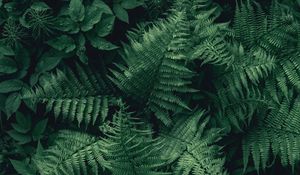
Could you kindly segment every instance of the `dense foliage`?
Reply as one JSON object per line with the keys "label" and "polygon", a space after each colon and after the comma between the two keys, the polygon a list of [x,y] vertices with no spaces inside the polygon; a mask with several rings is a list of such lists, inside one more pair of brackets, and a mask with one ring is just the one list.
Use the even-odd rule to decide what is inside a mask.
{"label": "dense foliage", "polygon": [[133,175],[210,175],[299,174],[300,168],[300,0],[274,0],[138,0],[0,0],[0,175],[16,174],[27,175],[87,175],[96,174]]}

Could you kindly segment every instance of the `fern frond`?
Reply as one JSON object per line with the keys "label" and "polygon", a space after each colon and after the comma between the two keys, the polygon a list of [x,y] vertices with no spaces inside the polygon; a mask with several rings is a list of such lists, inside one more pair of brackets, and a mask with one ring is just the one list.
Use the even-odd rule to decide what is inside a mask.
{"label": "fern frond", "polygon": [[[220,130],[216,129],[213,129],[206,131],[206,126],[208,122],[208,118],[203,119],[205,111],[201,110],[197,110],[192,115],[187,118],[180,117],[172,128],[162,131],[160,137],[165,140],[165,144],[163,149],[162,156],[168,159],[170,163],[176,163],[174,174],[182,175],[183,174],[187,175],[191,174],[200,175],[216,175],[227,174],[224,170],[224,159],[220,158],[219,147],[215,144],[220,138]],[[199,123],[201,119],[201,125]]]}
{"label": "fern frond", "polygon": [[[136,41],[131,41],[131,48],[125,49],[125,60],[128,66],[118,65],[121,71],[122,72],[112,70],[114,77],[110,79],[125,93],[140,103],[142,102],[146,103],[148,109],[150,109],[164,124],[168,125],[172,122],[169,117],[169,112],[175,112],[186,109],[189,109],[185,102],[178,96],[183,92],[187,93],[195,91],[187,86],[191,83],[190,79],[194,73],[186,68],[183,60],[173,59],[170,53],[170,51],[174,52],[174,48],[170,46],[173,37],[171,33],[176,26],[177,22],[182,20],[184,17],[184,13],[178,13],[167,22],[161,22],[157,25],[153,27],[143,35],[143,41],[140,42]],[[168,47],[170,50],[166,56]],[[179,51],[176,50],[177,56]]]}
{"label": "fern frond", "polygon": [[300,159],[300,132],[299,128],[300,120],[300,105],[299,96],[292,102],[287,101],[289,100],[284,99],[279,105],[274,107],[266,118],[260,123],[258,127],[254,128],[247,132],[244,141],[243,139],[243,144],[244,166],[246,167],[248,163],[248,158],[249,156],[253,159],[254,165],[258,172],[260,168],[266,169],[268,160],[270,160],[271,156],[270,152],[272,151],[273,155],[279,157],[283,166],[291,165],[293,169]]}
{"label": "fern frond", "polygon": [[98,120],[102,122],[106,119],[108,112],[109,105],[116,99],[111,96],[107,89],[105,82],[101,79],[99,75],[91,73],[91,70],[82,68],[81,66],[77,65],[78,74],[75,74],[71,69],[67,69],[66,74],[59,70],[54,74],[46,75],[41,78],[38,86],[33,90],[27,92],[22,96],[31,100],[34,104],[41,102],[46,104],[46,111],[53,111],[55,118],[61,117],[62,120],[74,122],[76,119],[78,126],[83,123],[87,126],[91,124],[95,124]]}
{"label": "fern frond", "polygon": [[33,161],[41,175],[76,175],[80,174],[84,175],[95,174],[100,174],[104,168],[108,164],[103,157],[101,150],[101,141],[95,137],[88,134],[74,131],[66,130],[60,131],[55,140],[55,143],[47,149],[39,153],[34,156]]}
{"label": "fern frond", "polygon": [[103,139],[102,150],[103,150],[105,159],[109,162],[109,166],[107,168],[115,175],[135,175],[139,174],[148,175],[157,175],[170,174],[163,172],[159,171],[158,168],[163,166],[166,164],[164,159],[161,158],[162,147],[162,143],[156,139],[152,139],[152,132],[144,123],[140,121],[136,118],[131,117],[129,113],[125,113],[125,112],[121,110],[114,114],[113,123],[112,121],[111,125],[106,126],[106,130],[105,134],[107,137]]}

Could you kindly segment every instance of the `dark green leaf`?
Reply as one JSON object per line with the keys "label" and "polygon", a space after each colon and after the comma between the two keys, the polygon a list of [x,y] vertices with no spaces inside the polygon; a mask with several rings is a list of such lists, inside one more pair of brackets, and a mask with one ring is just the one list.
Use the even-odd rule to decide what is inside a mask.
{"label": "dark green leaf", "polygon": [[61,16],[57,18],[56,17],[55,25],[54,25],[56,29],[61,31],[68,32],[72,34],[77,33],[80,31],[80,25],[72,20],[71,21],[70,17],[66,16]]}
{"label": "dark green leaf", "polygon": [[77,46],[76,55],[79,57],[80,61],[84,63],[85,64],[89,63],[88,62],[88,58],[85,53],[86,49],[85,45],[86,41],[85,37],[82,35],[78,35],[76,42],[77,40]]}
{"label": "dark green leaf", "polygon": [[50,9],[50,8],[46,3],[42,2],[34,2],[30,8],[35,10],[36,11],[45,11]]}
{"label": "dark green leaf", "polygon": [[67,53],[73,51],[76,47],[74,40],[70,36],[66,35],[61,35],[63,36],[60,36],[51,40],[47,41],[47,44],[60,51],[63,51]]}
{"label": "dark green leaf", "polygon": [[13,59],[6,57],[0,57],[0,73],[4,73],[8,74],[15,73],[18,69],[17,70],[17,65],[15,61]]}
{"label": "dark green leaf", "polygon": [[9,136],[13,138],[14,140],[18,141],[19,144],[25,144],[31,142],[31,137],[28,135],[20,133],[14,130],[11,130],[7,132]]}
{"label": "dark green leaf", "polygon": [[[50,50],[42,55],[42,56],[37,64],[36,68],[36,72],[40,73],[43,72],[48,71],[54,68],[59,64],[62,59],[70,56],[70,54],[67,54],[63,52],[60,52],[56,50]],[[37,75],[39,75],[38,73]]]}
{"label": "dark green leaf", "polygon": [[98,36],[103,37],[104,37],[111,33],[114,24],[115,18],[113,15],[102,15],[101,21],[96,25],[95,31],[97,32]]}
{"label": "dark green leaf", "polygon": [[15,79],[11,79],[9,80],[5,80],[7,81],[0,82],[0,93],[6,93],[20,90],[23,86],[24,85],[22,81]]}
{"label": "dark green leaf", "polygon": [[16,129],[18,132],[24,133],[28,132],[31,128],[31,120],[30,116],[25,115],[20,112],[16,112],[16,119],[17,123],[16,123],[21,129],[22,127],[22,131],[19,131]]}
{"label": "dark green leaf", "polygon": [[85,9],[83,5],[81,0],[71,0],[69,6],[69,14],[72,20],[76,22],[79,22],[84,20],[85,13]]}
{"label": "dark green leaf", "polygon": [[129,23],[129,19],[127,11],[119,4],[114,4],[113,6],[113,10],[117,18],[124,22]]}
{"label": "dark green leaf", "polygon": [[45,130],[47,125],[48,119],[44,119],[44,120],[39,121],[35,126],[32,132],[32,136],[34,141],[38,140],[42,137],[42,133],[43,134]]}
{"label": "dark green leaf", "polygon": [[12,93],[14,94],[10,94],[6,100],[5,105],[5,110],[8,117],[8,118],[14,113],[17,111],[21,103],[21,98],[19,93]]}
{"label": "dark green leaf", "polygon": [[119,47],[113,44],[108,41],[105,40],[105,39],[98,36],[94,34],[90,35],[88,35],[88,38],[91,43],[92,46],[100,50],[112,50],[117,48]]}
{"label": "dark green leaf", "polygon": [[82,23],[81,24],[81,30],[84,31],[88,31],[92,29],[94,25],[100,21],[102,13],[96,5],[95,7],[92,3],[92,5],[87,7],[86,10],[86,11],[85,17]]}
{"label": "dark green leaf", "polygon": [[5,45],[5,43],[1,42],[0,43],[0,54],[8,56],[13,56],[15,54],[11,47]]}
{"label": "dark green leaf", "polygon": [[132,9],[137,7],[143,5],[144,2],[143,2],[136,0],[124,0],[121,2],[121,6],[125,9]]}
{"label": "dark green leaf", "polygon": [[10,159],[10,161],[14,168],[19,174],[24,175],[34,175],[35,173],[35,172],[31,167],[30,168],[28,164],[22,161]]}

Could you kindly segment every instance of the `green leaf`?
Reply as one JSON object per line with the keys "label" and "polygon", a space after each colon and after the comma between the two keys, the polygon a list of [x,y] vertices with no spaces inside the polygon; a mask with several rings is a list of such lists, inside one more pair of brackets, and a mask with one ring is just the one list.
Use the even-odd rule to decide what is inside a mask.
{"label": "green leaf", "polygon": [[82,63],[87,64],[88,62],[88,58],[85,53],[86,49],[85,45],[86,41],[85,37],[81,34],[82,35],[78,35],[77,39],[76,37],[77,47],[76,54],[79,58]]}
{"label": "green leaf", "polygon": [[19,93],[12,93],[14,94],[10,94],[6,100],[5,105],[6,115],[7,113],[8,118],[14,113],[16,112],[21,104],[21,97]]}
{"label": "green leaf", "polygon": [[117,48],[119,47],[113,44],[108,41],[105,40],[105,39],[98,36],[94,34],[90,35],[87,35],[89,40],[90,41],[92,46],[100,50],[112,50]]}
{"label": "green leaf", "polygon": [[95,31],[96,31],[98,36],[103,37],[104,37],[111,33],[114,24],[115,18],[113,15],[102,15],[102,17],[100,21],[96,26]]}
{"label": "green leaf", "polygon": [[7,80],[0,83],[0,93],[6,93],[20,90],[23,86],[24,85],[22,81],[15,79],[10,79],[12,80]]}
{"label": "green leaf", "polygon": [[85,18],[84,19],[81,25],[81,30],[85,32],[86,31],[88,31],[92,29],[94,25],[98,23],[100,21],[102,14],[102,13],[96,5],[95,7],[92,3],[92,5],[87,7],[86,10]]}
{"label": "green leaf", "polygon": [[80,31],[80,27],[79,23],[74,22],[70,17],[66,16],[61,16],[57,17],[54,23],[56,25],[54,25],[56,29],[61,31],[68,32],[72,34],[78,33]]}
{"label": "green leaf", "polygon": [[129,23],[129,19],[127,11],[119,4],[114,4],[113,6],[113,10],[117,18],[124,22]]}
{"label": "green leaf", "polygon": [[0,57],[0,73],[4,73],[8,74],[15,73],[18,69],[17,70],[17,65],[15,61],[13,59],[6,57]]}
{"label": "green leaf", "polygon": [[44,120],[39,121],[35,126],[32,132],[32,136],[34,141],[38,140],[42,137],[42,133],[43,134],[45,130],[47,125],[48,119],[44,119]]}
{"label": "green leaf", "polygon": [[15,54],[11,47],[5,45],[5,43],[1,42],[0,41],[1,46],[0,44],[0,53],[3,55],[9,56],[13,56]]}
{"label": "green leaf", "polygon": [[74,50],[76,47],[74,40],[69,36],[67,35],[63,35],[61,36],[60,36],[51,40],[47,41],[47,44],[56,49],[60,51],[64,51],[64,52],[68,53]]}
{"label": "green leaf", "polygon": [[36,11],[45,11],[51,9],[46,3],[42,2],[34,2],[31,6],[30,8],[35,10]]}
{"label": "green leaf", "polygon": [[31,166],[30,168],[28,164],[22,161],[17,160],[9,159],[14,168],[17,172],[18,173],[22,175],[33,175],[37,173],[31,168]]}
{"label": "green leaf", "polygon": [[31,117],[23,114],[20,112],[16,112],[16,118],[17,124],[16,122],[15,126],[17,125],[18,128],[16,130],[21,133],[25,133],[29,131],[31,128],[32,123],[31,122]]}
{"label": "green leaf", "polygon": [[80,22],[84,20],[85,13],[85,9],[83,5],[81,0],[71,0],[69,6],[69,14],[72,20],[76,22]]}
{"label": "green leaf", "polygon": [[[67,53],[57,51],[52,49],[53,50],[47,51],[49,52],[44,53],[37,64],[36,68],[36,72],[43,72],[51,70],[57,66],[63,58],[66,58],[72,55],[68,54],[65,54]],[[38,73],[37,75],[39,75]]]}
{"label": "green leaf", "polygon": [[137,0],[124,0],[121,2],[121,6],[125,9],[133,9],[144,4],[144,2],[140,2]]}
{"label": "green leaf", "polygon": [[31,142],[31,137],[28,135],[20,133],[15,130],[10,130],[7,132],[10,137],[17,141],[18,141],[19,144],[25,144]]}

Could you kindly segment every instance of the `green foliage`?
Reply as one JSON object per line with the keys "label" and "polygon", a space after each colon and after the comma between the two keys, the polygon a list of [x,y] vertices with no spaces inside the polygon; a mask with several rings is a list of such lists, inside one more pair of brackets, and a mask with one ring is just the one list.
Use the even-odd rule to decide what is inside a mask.
{"label": "green foliage", "polygon": [[181,175],[223,175],[282,174],[291,175],[299,173],[300,148],[299,144],[300,70],[300,14],[298,1],[277,0],[267,1],[244,0],[232,1],[202,0],[112,0],[59,0],[55,1],[29,0],[0,1],[0,174],[43,175],[135,174],[142,175],[170,174]]}

